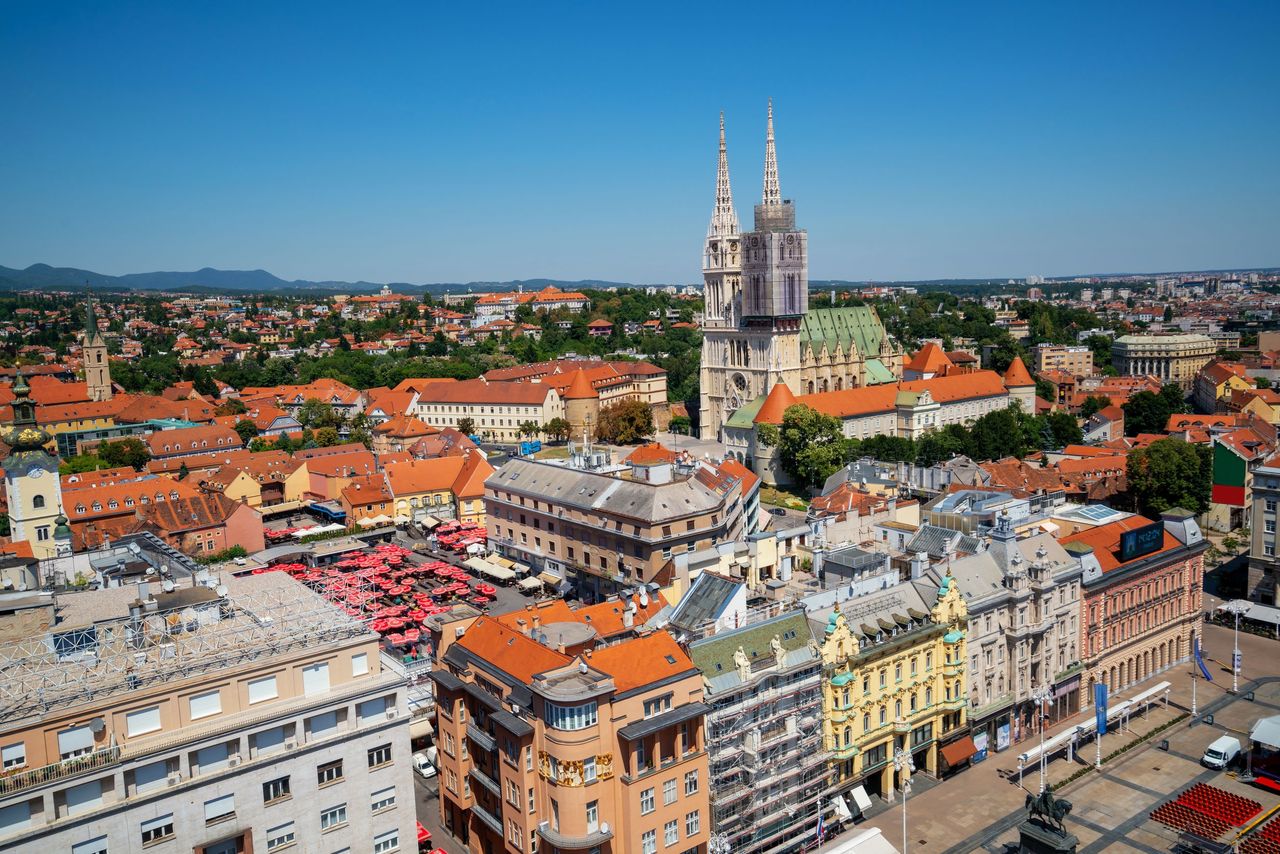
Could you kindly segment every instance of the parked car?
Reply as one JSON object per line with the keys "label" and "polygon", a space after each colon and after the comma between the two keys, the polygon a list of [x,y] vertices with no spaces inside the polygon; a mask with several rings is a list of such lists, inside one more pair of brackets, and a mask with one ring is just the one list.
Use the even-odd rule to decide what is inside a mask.
{"label": "parked car", "polygon": [[413,754],[412,760],[415,771],[424,778],[431,778],[437,774],[436,761],[436,747],[432,746],[425,751]]}
{"label": "parked car", "polygon": [[1201,760],[1203,764],[1211,768],[1222,770],[1227,768],[1238,759],[1242,750],[1240,741],[1233,736],[1223,735],[1210,744],[1205,750]]}

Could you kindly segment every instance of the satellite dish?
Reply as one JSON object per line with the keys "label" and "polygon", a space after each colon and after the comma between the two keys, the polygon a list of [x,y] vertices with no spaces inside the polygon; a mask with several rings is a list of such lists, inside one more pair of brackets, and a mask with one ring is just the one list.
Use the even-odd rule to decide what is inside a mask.
{"label": "satellite dish", "polygon": [[226,585],[219,584],[215,589],[215,592],[221,597],[226,597],[229,591]]}
{"label": "satellite dish", "polygon": [[606,822],[602,822],[600,826],[600,830],[602,834],[608,834],[610,831],[610,825]]}
{"label": "satellite dish", "polygon": [[175,587],[174,582],[167,578],[162,581],[162,588],[164,592],[168,593],[173,591]]}
{"label": "satellite dish", "polygon": [[89,722],[89,727],[94,734],[99,734],[103,732],[105,728],[105,722],[103,718],[99,717],[95,717]]}

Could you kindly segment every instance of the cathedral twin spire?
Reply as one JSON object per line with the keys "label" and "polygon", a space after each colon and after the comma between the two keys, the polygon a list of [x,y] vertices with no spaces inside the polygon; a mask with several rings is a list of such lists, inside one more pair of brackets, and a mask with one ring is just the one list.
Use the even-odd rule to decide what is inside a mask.
{"label": "cathedral twin spire", "polygon": [[[733,203],[727,158],[724,115],[720,112],[720,130],[716,193],[716,201],[708,232],[708,237],[723,237],[738,234],[739,228],[738,218]],[[773,118],[772,101],[770,97],[768,105],[762,204],[766,206],[776,206],[782,203],[778,175]]]}

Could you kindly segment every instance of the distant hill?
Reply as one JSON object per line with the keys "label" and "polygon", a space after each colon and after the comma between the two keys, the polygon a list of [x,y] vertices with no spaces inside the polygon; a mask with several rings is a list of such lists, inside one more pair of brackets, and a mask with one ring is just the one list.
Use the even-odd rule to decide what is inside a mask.
{"label": "distant hill", "polygon": [[[0,266],[0,288],[13,290],[32,289],[79,289],[87,286],[96,289],[125,289],[190,292],[226,291],[231,292],[269,292],[286,290],[296,292],[338,292],[361,293],[378,291],[384,283],[366,282],[284,280],[265,270],[221,270],[207,267],[193,272],[158,272],[136,273],[114,276],[76,268],[58,267],[38,263],[21,270]],[[403,293],[481,292],[498,290],[539,289],[552,285],[566,289],[621,287],[633,287],[628,283],[593,280],[568,281],[542,278],[500,282],[434,283],[387,283],[392,290]]]}

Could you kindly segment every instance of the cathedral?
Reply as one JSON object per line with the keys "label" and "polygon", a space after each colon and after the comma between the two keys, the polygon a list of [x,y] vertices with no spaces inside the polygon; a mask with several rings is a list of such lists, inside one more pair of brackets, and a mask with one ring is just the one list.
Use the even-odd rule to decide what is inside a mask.
{"label": "cathedral", "polygon": [[797,228],[794,203],[780,194],[772,105],[769,101],[762,199],[754,208],[753,231],[741,234],[731,192],[723,114],[721,118],[716,200],[704,248],[704,334],[700,374],[700,436],[707,440],[722,440],[724,425],[738,409],[764,397],[779,381],[797,395],[894,382],[901,373],[903,356],[890,340],[875,311],[868,307],[808,309],[808,232]]}

